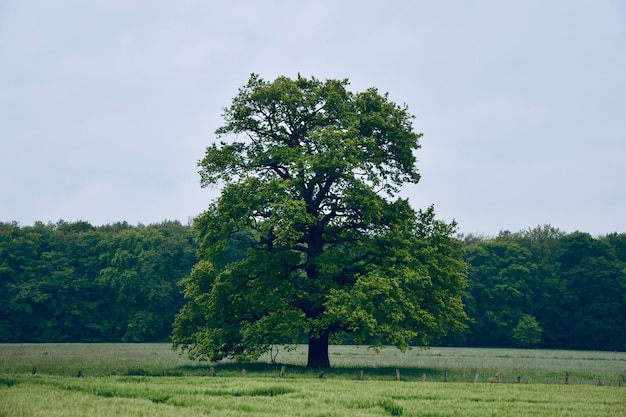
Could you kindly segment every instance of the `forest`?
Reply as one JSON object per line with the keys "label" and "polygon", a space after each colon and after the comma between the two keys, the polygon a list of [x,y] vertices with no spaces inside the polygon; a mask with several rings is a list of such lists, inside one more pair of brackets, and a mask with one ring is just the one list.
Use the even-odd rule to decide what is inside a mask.
{"label": "forest", "polygon": [[160,224],[131,226],[125,222],[96,227],[84,221],[71,222],[60,221],[54,224],[36,223],[32,226],[21,227],[14,223],[0,223],[0,338],[0,342],[153,342],[169,340],[173,318],[184,302],[178,282],[190,271],[196,260],[194,239],[191,228],[176,222],[164,222]]}
{"label": "forest", "polygon": [[469,267],[466,309],[473,321],[464,335],[451,335],[458,338],[456,343],[476,346],[503,346],[622,351],[626,350],[626,252],[626,234],[615,233],[597,237],[582,232],[564,233],[549,225],[515,233],[501,232],[496,238],[484,239],[469,236],[465,238],[464,258]]}
{"label": "forest", "polygon": [[[185,303],[180,281],[189,274],[196,262],[197,245],[192,227],[171,221],[148,225],[130,225],[125,222],[96,226],[83,221],[68,222],[46,223],[37,222],[31,226],[22,226],[15,222],[0,224],[0,342],[164,342],[170,339],[174,318]],[[626,264],[626,233],[595,236],[582,232],[566,233],[547,225],[518,232],[501,231],[497,236],[459,235],[458,239],[464,243],[464,258],[468,268],[465,308],[471,320],[463,333],[451,333],[433,343],[438,345],[574,349],[626,351]]]}

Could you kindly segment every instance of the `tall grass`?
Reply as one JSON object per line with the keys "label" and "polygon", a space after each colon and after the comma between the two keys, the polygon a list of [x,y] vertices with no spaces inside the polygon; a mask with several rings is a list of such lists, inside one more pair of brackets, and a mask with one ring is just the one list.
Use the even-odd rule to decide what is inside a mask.
{"label": "tall grass", "polygon": [[626,406],[625,388],[600,386],[578,385],[480,384],[431,382],[364,381],[340,379],[333,380],[312,378],[272,379],[265,377],[222,377],[218,378],[196,377],[88,377],[40,376],[17,376],[17,383],[7,387],[0,387],[0,416],[118,416],[166,416],[183,415],[187,417],[202,416],[337,416],[520,416],[622,416]]}
{"label": "tall grass", "polygon": [[197,362],[192,361],[172,351],[169,344],[160,343],[152,344],[117,344],[111,343],[93,344],[73,343],[65,344],[44,343],[40,344],[0,344],[0,373],[18,373],[31,372],[34,367],[38,373],[73,376],[77,375],[78,371],[82,370],[85,375],[162,375],[165,369],[172,369],[198,366]]}
{"label": "tall grass", "polygon": [[[401,371],[401,380],[421,382],[425,376],[427,382],[443,382],[443,372],[447,373],[449,382],[474,382],[476,375],[481,383],[498,381],[502,383],[516,383],[519,376],[522,383],[563,384],[568,374],[568,384],[613,385],[626,384],[626,353],[622,352],[458,348],[434,348],[426,350],[415,348],[403,353],[394,348],[385,348],[379,353],[365,347],[343,346],[330,346],[330,355],[333,368],[325,373],[325,379],[359,379],[361,370],[366,380],[396,380],[396,368]],[[212,365],[217,376],[239,377],[244,367],[251,376],[276,378],[282,365],[287,365],[286,378],[317,378],[318,372],[306,370],[306,346],[300,347],[293,352],[282,349],[277,358],[277,363],[271,363],[268,356],[255,363],[240,364],[228,362],[216,364],[192,361],[172,351],[168,344],[0,344],[0,377],[12,374],[31,374],[34,367],[39,375],[77,376],[79,371],[88,376],[203,376]]]}
{"label": "tall grass", "polygon": [[[277,364],[267,358],[255,363],[231,363],[209,364],[190,361],[174,352],[165,344],[27,344],[23,345],[0,345],[0,417],[35,416],[164,416],[183,415],[187,417],[202,416],[414,416],[623,416],[626,409],[626,387],[619,387],[618,375],[626,375],[626,353],[611,352],[586,352],[530,350],[438,348],[427,350],[413,349],[405,354],[389,348],[379,353],[363,348],[348,346],[333,346],[330,351],[333,367],[320,380],[318,372],[305,369],[306,347],[292,352],[280,351]],[[215,377],[206,376],[210,366],[214,367]],[[282,379],[279,374],[281,366],[287,367]],[[448,374],[448,382],[442,382],[443,371]],[[396,380],[396,369],[400,371],[401,381]],[[480,383],[473,383],[477,373]],[[570,377],[565,385],[565,373]]]}

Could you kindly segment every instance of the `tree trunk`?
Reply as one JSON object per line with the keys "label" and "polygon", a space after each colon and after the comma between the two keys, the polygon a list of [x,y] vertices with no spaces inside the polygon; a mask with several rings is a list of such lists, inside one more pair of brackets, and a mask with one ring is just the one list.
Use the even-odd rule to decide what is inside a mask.
{"label": "tree trunk", "polygon": [[324,331],[318,338],[314,338],[313,335],[309,335],[309,343],[307,368],[314,369],[326,369],[330,368],[329,353],[328,354],[329,340],[329,331]]}

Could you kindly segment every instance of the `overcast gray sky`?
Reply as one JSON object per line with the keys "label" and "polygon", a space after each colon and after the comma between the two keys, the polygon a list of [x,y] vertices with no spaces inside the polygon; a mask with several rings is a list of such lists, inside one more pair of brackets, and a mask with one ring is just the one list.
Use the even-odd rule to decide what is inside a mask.
{"label": "overcast gray sky", "polygon": [[405,103],[416,117],[415,130],[424,134],[418,156],[422,182],[403,191],[417,209],[434,204],[440,219],[457,221],[461,232],[494,235],[501,230],[518,231],[547,223],[569,233],[578,230],[598,235],[626,230],[626,4],[623,0],[347,1],[262,1],[0,0],[0,221],[31,225],[34,221],[85,220],[97,225],[127,220],[131,224],[176,220],[185,223],[203,211],[220,190],[200,188],[196,165],[221,123],[221,112],[253,71],[269,81],[280,75],[349,79],[355,92],[374,86],[398,103]]}

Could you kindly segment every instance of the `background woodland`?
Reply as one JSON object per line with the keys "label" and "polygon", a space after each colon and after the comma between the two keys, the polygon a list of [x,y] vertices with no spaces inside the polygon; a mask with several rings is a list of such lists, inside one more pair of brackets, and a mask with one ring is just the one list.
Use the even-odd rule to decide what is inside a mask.
{"label": "background woodland", "polygon": [[[191,270],[196,262],[197,245],[192,227],[168,220],[158,224],[133,226],[123,222],[96,227],[84,221],[70,222],[38,223],[31,226],[21,226],[16,223],[0,223],[0,342],[166,342],[170,338],[174,317],[185,303],[180,282]],[[514,233],[506,231],[494,237],[471,235],[457,237],[464,242],[464,258],[468,266],[468,287],[464,302],[471,321],[465,333],[451,333],[435,342],[440,345],[608,350],[626,351],[626,249],[626,233],[616,233],[595,237],[583,232],[565,233],[548,225]]]}

